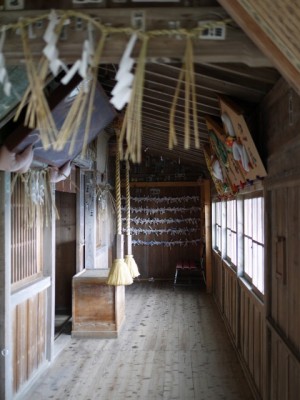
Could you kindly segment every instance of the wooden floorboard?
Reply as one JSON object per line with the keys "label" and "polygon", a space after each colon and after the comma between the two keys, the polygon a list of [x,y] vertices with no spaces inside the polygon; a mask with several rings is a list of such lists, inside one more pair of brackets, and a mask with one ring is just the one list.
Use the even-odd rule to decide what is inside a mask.
{"label": "wooden floorboard", "polygon": [[211,297],[204,292],[188,288],[178,288],[174,291],[170,284],[153,282],[142,283],[138,282],[126,288],[126,321],[118,339],[72,339],[30,391],[22,396],[22,400],[38,400],[42,399],[115,400],[135,399],[148,400],[216,400],[220,399],[237,400],[249,400],[253,398],[246,382],[234,351],[229,340],[222,321]]}

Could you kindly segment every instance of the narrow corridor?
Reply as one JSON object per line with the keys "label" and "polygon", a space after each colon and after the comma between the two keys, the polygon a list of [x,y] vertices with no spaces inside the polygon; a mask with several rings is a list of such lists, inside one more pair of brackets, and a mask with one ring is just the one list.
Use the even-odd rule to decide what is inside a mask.
{"label": "narrow corridor", "polygon": [[174,291],[170,284],[153,282],[142,283],[138,282],[126,288],[126,321],[118,339],[70,339],[67,345],[45,373],[22,399],[38,400],[42,399],[115,400],[135,399],[152,400],[160,399],[203,400],[227,399],[232,400],[251,400],[252,396],[226,332],[225,328],[211,297],[204,292],[187,288],[178,288]]}

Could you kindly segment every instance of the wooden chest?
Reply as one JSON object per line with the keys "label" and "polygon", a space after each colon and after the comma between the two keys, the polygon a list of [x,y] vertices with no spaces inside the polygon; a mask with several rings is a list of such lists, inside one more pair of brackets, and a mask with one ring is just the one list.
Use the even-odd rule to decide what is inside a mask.
{"label": "wooden chest", "polygon": [[106,284],[108,273],[108,269],[92,269],[88,270],[84,270],[77,274],[73,278],[72,323],[72,337],[112,338],[117,337],[120,330],[125,319],[125,290],[124,286],[110,286]]}

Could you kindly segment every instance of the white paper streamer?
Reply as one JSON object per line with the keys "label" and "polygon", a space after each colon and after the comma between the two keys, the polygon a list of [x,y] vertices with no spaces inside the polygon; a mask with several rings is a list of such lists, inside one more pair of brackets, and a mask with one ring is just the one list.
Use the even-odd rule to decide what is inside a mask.
{"label": "white paper streamer", "polygon": [[118,110],[122,110],[129,101],[131,96],[132,88],[132,84],[134,79],[134,75],[130,72],[134,64],[134,60],[130,56],[135,44],[138,36],[134,33],[131,37],[127,45],[120,62],[118,71],[116,77],[117,82],[112,91],[112,97],[110,101],[114,106]]}
{"label": "white paper streamer", "polygon": [[[151,229],[139,228],[132,228],[131,226],[131,234],[134,235],[138,235],[142,234],[147,235],[154,235],[152,234],[159,236],[165,234],[172,235],[170,236],[183,235],[199,232],[201,228],[192,228],[188,226],[181,228],[160,229]],[[124,228],[123,230],[125,234],[126,233],[126,229]]]}
{"label": "white paper streamer", "polygon": [[[150,218],[141,218],[137,217],[135,218],[131,218],[131,222],[132,224],[141,225],[146,225],[173,224],[178,224],[183,223],[191,225],[198,225],[202,219],[198,218],[169,218],[165,219],[155,218],[148,219]],[[123,218],[122,221],[126,221],[126,218]]]}
{"label": "white paper streamer", "polygon": [[[133,213],[143,213],[147,215],[156,214],[175,213],[179,214],[180,213],[184,213],[188,212],[191,213],[200,212],[201,208],[199,207],[193,206],[191,207],[170,207],[162,208],[164,207],[154,208],[135,207],[131,207],[130,212]],[[122,211],[125,211],[125,207],[122,207]]]}
{"label": "white paper streamer", "polygon": [[2,31],[0,41],[0,82],[3,86],[3,89],[6,96],[10,96],[11,95],[11,91],[12,85],[9,79],[5,64],[5,59],[3,53],[3,47],[5,39],[6,32],[4,28],[2,28]]}
{"label": "white paper streamer", "polygon": [[155,246],[172,247],[176,246],[185,247],[192,245],[196,245],[202,241],[201,239],[196,239],[192,240],[187,240],[167,241],[150,241],[136,240],[132,240],[132,245],[135,246],[139,245],[146,246]]}
{"label": "white paper streamer", "polygon": [[[185,203],[190,202],[199,203],[199,196],[191,196],[171,197],[165,197],[167,196],[161,197],[150,197],[152,196],[137,197],[131,196],[131,201],[139,204],[140,203],[145,202],[166,203],[166,204],[173,203]],[[127,199],[123,195],[122,200],[124,201]]]}
{"label": "white paper streamer", "polygon": [[[68,70],[67,66],[59,59],[59,52],[56,46],[56,44],[59,36],[55,33],[55,29],[58,24],[60,20],[55,11],[53,9],[49,15],[48,20],[49,18],[49,23],[43,36],[44,41],[48,44],[43,48],[43,53],[49,61],[49,67],[53,75],[56,76],[61,68],[67,72]],[[64,23],[65,25],[71,22],[67,19]]]}

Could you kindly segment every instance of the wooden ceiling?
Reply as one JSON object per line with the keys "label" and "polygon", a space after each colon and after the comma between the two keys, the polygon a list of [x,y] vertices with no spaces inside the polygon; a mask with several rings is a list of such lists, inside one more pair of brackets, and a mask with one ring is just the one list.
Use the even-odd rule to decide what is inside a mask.
{"label": "wooden ceiling", "polygon": [[[233,21],[228,21],[226,27],[226,40],[205,40],[198,38],[194,39],[196,96],[198,113],[197,111],[201,146],[208,142],[208,134],[205,122],[205,116],[220,117],[220,108],[217,95],[225,95],[234,99],[238,104],[245,105],[249,109],[255,109],[259,103],[273,86],[280,76],[269,59],[263,54]],[[178,138],[178,144],[172,151],[168,149],[169,113],[182,63],[186,40],[181,36],[172,34],[153,38],[149,42],[144,87],[142,122],[142,149],[150,154],[179,159],[183,163],[194,165],[197,170],[206,170],[202,148],[195,149],[191,140],[192,147],[188,150],[183,149],[184,117],[184,89],[181,90],[175,119]],[[170,29],[170,22],[174,21],[183,28],[192,29],[201,21],[211,20],[216,21],[230,18],[225,11],[213,1],[199,1],[196,7],[140,8],[141,4],[135,3],[122,9],[114,7],[84,11],[108,26],[121,27],[131,26],[135,4],[144,16],[146,30],[163,29]],[[120,58],[128,40],[125,35],[111,35],[107,41],[99,67],[98,79],[108,96],[115,83],[115,76]],[[68,28],[67,39],[59,43],[60,53],[66,63],[73,63],[81,54],[83,40],[86,36],[86,24],[78,31],[75,20]],[[16,35],[9,35],[4,48],[7,64],[12,65],[19,65],[23,57],[21,45]],[[19,16],[32,17],[45,14],[42,10],[27,10],[20,12],[1,12],[0,17],[0,25],[16,22]],[[44,45],[40,34],[30,43],[33,57],[39,58]],[[136,47],[134,56],[138,54],[139,46]]]}

